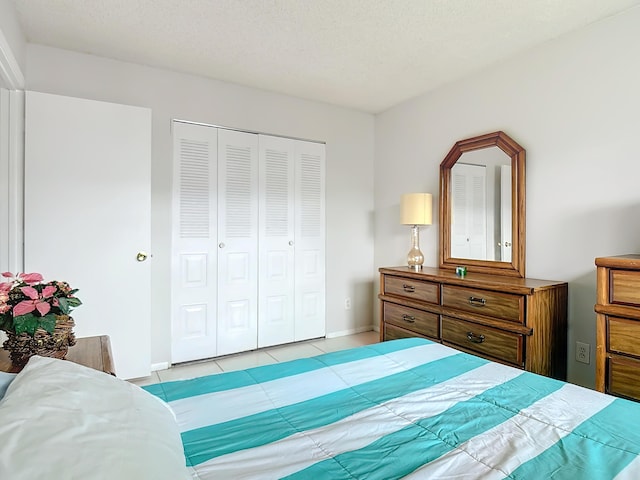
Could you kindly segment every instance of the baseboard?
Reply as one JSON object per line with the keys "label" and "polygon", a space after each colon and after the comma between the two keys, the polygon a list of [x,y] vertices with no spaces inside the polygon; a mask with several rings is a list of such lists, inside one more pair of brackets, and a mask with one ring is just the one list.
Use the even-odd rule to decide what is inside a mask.
{"label": "baseboard", "polygon": [[358,327],[358,328],[346,330],[335,332],[328,333],[324,336],[327,338],[332,338],[361,333],[369,331],[375,331],[373,324],[368,326]]}
{"label": "baseboard", "polygon": [[157,363],[151,364],[150,369],[152,371],[165,370],[170,368],[170,363],[168,362],[159,362],[161,363]]}
{"label": "baseboard", "polygon": [[[327,338],[334,338],[349,335],[372,331],[379,331],[372,325],[351,329],[335,332],[328,333],[324,336]],[[153,373],[153,371],[164,370],[170,368],[171,364],[168,362],[152,363],[150,368]],[[303,343],[301,342],[293,342],[296,343]]]}

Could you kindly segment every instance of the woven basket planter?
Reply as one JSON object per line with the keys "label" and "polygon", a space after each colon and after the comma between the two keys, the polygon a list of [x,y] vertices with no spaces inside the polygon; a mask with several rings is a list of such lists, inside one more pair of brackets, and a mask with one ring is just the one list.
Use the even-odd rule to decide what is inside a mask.
{"label": "woven basket planter", "polygon": [[68,351],[69,347],[75,345],[75,336],[73,332],[74,323],[73,318],[67,315],[58,315],[56,318],[56,324],[53,334],[38,328],[33,336],[26,333],[18,335],[7,331],[8,338],[3,344],[3,348],[8,351],[13,365],[18,367],[22,367],[26,364],[30,357],[36,355],[64,359]]}

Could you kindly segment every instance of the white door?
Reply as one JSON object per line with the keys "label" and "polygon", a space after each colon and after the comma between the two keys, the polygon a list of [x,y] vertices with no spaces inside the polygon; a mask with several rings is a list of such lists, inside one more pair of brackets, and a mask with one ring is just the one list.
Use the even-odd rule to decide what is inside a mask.
{"label": "white door", "polygon": [[325,312],[325,145],[311,142],[296,141],[295,150],[295,240],[295,341],[325,336],[326,331]]}
{"label": "white door", "polygon": [[128,378],[147,376],[150,372],[150,260],[138,261],[137,254],[142,251],[150,255],[150,193],[151,113],[149,109],[27,91],[25,118],[25,152],[24,251],[26,272],[41,272],[46,279],[64,280],[79,289],[78,296],[84,304],[72,313],[76,323],[75,332],[78,337],[106,334],[110,336],[116,371],[119,377]]}
{"label": "white door", "polygon": [[501,262],[512,262],[512,190],[511,165],[503,165],[500,167],[501,189],[501,206],[500,210],[501,226],[500,246]]}
{"label": "white door", "polygon": [[234,131],[219,129],[218,134],[218,289],[217,346],[218,356],[257,348],[258,228],[258,135]]}
{"label": "white door", "polygon": [[174,160],[173,183],[172,294],[172,363],[212,357],[217,355],[216,315],[217,307],[217,129],[204,126],[173,122],[173,156]]}
{"label": "white door", "polygon": [[258,321],[258,347],[294,342],[294,251],[295,245],[294,238],[294,151],[295,141],[290,139],[259,135],[259,186],[259,275],[258,292],[259,298]]}

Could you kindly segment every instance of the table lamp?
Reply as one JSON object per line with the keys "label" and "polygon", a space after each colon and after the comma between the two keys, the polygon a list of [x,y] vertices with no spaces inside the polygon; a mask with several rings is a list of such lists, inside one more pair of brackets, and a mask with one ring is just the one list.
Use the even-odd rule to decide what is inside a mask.
{"label": "table lamp", "polygon": [[432,225],[432,195],[428,193],[411,193],[401,195],[401,223],[405,225],[411,225],[411,249],[407,256],[408,267],[414,270],[418,270],[422,269],[424,258],[419,246],[419,225]]}

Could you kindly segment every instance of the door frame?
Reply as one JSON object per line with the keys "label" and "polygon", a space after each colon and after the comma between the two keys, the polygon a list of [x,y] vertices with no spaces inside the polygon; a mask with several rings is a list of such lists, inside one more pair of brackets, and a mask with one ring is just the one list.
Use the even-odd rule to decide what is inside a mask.
{"label": "door frame", "polygon": [[0,134],[2,149],[0,149],[0,197],[3,203],[0,213],[0,226],[3,230],[0,234],[0,271],[23,272],[23,216],[24,142],[24,92],[16,90],[8,90],[0,88]]}

